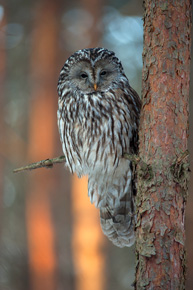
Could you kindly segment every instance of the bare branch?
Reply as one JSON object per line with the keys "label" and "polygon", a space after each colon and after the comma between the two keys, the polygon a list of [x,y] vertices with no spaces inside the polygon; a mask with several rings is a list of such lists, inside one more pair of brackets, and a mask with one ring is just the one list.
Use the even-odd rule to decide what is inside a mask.
{"label": "bare branch", "polygon": [[39,161],[38,162],[29,164],[23,167],[18,168],[13,170],[14,173],[19,173],[27,170],[31,170],[44,167],[46,168],[50,168],[53,167],[54,164],[59,163],[64,163],[66,161],[65,156],[61,155],[63,156],[56,157],[52,159],[47,159]]}
{"label": "bare branch", "polygon": [[[59,163],[65,163],[66,159],[64,155],[50,159],[47,159],[43,160],[33,163],[27,165],[19,168],[14,169],[13,172],[14,173],[19,173],[28,170],[32,170],[40,168],[49,168],[53,167],[54,164]],[[128,159],[134,163],[135,164],[137,164],[140,160],[138,156],[137,155],[127,154],[129,153],[124,153],[124,158]]]}

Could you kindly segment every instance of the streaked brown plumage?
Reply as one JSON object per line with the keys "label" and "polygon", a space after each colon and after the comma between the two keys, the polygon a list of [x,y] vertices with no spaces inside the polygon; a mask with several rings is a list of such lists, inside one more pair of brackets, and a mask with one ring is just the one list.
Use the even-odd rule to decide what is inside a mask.
{"label": "streaked brown plumage", "polygon": [[139,118],[141,103],[137,94],[130,86],[127,78],[124,73],[122,66],[120,62],[113,52],[103,48],[94,48],[92,49],[84,49],[77,52],[68,59],[61,71],[58,86],[59,101],[58,116],[58,125],[63,149],[66,160],[66,164],[72,173],[76,172],[78,176],[88,175],[88,192],[91,200],[100,210],[101,225],[104,233],[114,244],[120,247],[129,246],[133,244],[135,238],[134,233],[135,222],[134,197],[135,185],[131,162],[123,157],[123,152],[133,153],[137,153],[138,147],[138,132]]}

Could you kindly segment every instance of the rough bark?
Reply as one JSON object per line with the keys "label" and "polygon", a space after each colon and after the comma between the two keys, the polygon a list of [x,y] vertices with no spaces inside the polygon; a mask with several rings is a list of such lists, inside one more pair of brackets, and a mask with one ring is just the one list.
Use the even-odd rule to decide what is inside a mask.
{"label": "rough bark", "polygon": [[[186,211],[185,225],[186,231],[186,240],[187,258],[187,273],[186,290],[192,290],[193,284],[193,249],[192,245],[193,237],[193,226],[192,228],[193,222],[193,170],[193,145],[192,147],[193,141],[193,98],[190,97],[189,108],[190,113],[189,124],[190,124],[189,131],[189,141],[188,139],[190,158],[190,179],[188,187],[189,187],[189,191],[187,204]],[[193,94],[193,82],[190,82],[190,96],[192,96]],[[190,80],[192,80],[193,78],[193,62],[191,62],[191,69]],[[193,52],[191,49],[191,59],[193,56]]]}
{"label": "rough bark", "polygon": [[136,234],[136,253],[137,257],[136,272],[136,289],[184,289],[186,268],[184,243],[185,239],[184,221],[187,192],[188,166],[187,161],[188,113],[190,49],[191,4],[189,0],[177,1],[145,0],[144,29],[143,71],[142,82],[143,109],[141,114],[140,143],[140,158],[144,161],[138,164],[138,194],[136,202],[138,210]]}

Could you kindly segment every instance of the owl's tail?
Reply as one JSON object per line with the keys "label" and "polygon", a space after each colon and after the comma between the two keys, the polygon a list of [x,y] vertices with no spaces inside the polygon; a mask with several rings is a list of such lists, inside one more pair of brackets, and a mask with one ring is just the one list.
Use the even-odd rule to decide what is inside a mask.
{"label": "owl's tail", "polygon": [[124,200],[126,196],[122,198],[120,202],[120,206],[117,207],[112,209],[108,205],[100,208],[100,216],[101,226],[104,233],[112,242],[115,245],[119,247],[131,246],[135,241],[135,236],[134,232],[135,222],[134,210],[130,211],[133,207],[133,206],[130,201]]}
{"label": "owl's tail", "polygon": [[135,239],[135,235],[134,231],[135,227],[135,213],[134,198],[136,189],[135,188],[135,180],[133,170],[129,161],[125,159],[119,159],[119,166],[113,169],[106,174],[102,174],[99,172],[95,172],[95,174],[89,176],[88,186],[89,190],[89,194],[91,201],[100,211],[100,216],[101,226],[104,233],[116,246],[121,247],[130,246],[134,243]]}

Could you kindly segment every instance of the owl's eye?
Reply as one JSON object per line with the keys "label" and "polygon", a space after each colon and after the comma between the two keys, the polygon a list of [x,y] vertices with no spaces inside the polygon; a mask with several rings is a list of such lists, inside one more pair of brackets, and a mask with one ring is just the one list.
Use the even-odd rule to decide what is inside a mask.
{"label": "owl's eye", "polygon": [[87,74],[83,72],[84,73],[81,73],[80,77],[81,75],[81,78],[85,79],[89,76]]}
{"label": "owl's eye", "polygon": [[103,76],[107,74],[107,71],[104,70],[100,72],[100,75]]}

